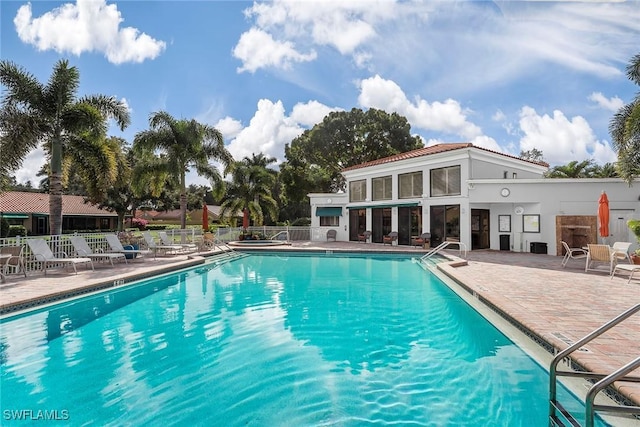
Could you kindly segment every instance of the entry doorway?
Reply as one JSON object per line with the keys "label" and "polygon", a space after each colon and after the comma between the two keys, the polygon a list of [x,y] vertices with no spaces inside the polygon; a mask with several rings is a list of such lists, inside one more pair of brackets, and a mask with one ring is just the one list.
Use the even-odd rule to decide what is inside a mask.
{"label": "entry doorway", "polygon": [[349,212],[349,241],[358,241],[358,235],[361,235],[366,229],[366,209],[351,209]]}
{"label": "entry doorway", "polygon": [[411,237],[418,237],[422,231],[422,206],[416,206],[412,207],[398,207],[398,245],[411,245]]}
{"label": "entry doorway", "polygon": [[430,206],[430,220],[431,246],[436,247],[437,246],[446,240],[453,241],[459,241],[460,237],[460,205],[442,205],[440,206]]}
{"label": "entry doorway", "polygon": [[471,209],[471,244],[472,250],[477,249],[486,249],[490,248],[490,211],[483,209]]}

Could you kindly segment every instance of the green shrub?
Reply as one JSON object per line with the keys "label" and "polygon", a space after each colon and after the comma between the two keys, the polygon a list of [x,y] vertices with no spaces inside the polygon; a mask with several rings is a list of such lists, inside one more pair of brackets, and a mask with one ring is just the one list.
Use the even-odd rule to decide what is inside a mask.
{"label": "green shrub", "polygon": [[311,219],[309,218],[296,218],[291,224],[291,226],[310,226],[311,224]]}
{"label": "green shrub", "polygon": [[147,225],[146,228],[148,230],[163,230],[167,229],[168,226],[167,225],[163,225],[155,224],[153,225]]}
{"label": "green shrub", "polygon": [[8,235],[5,237],[15,237],[19,235],[20,236],[24,237],[28,235],[27,229],[24,226],[20,225],[13,225],[9,227]]}

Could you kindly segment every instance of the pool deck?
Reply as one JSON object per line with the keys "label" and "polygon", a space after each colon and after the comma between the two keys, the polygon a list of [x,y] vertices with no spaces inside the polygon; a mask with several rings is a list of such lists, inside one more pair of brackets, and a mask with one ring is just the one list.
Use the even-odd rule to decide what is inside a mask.
{"label": "pool deck", "polygon": [[[584,262],[571,259],[565,269],[561,265],[561,257],[541,254],[482,250],[469,252],[465,262],[442,263],[438,268],[468,291],[487,303],[522,329],[558,349],[563,349],[636,304],[640,303],[640,278],[638,274],[628,283],[628,272],[622,272],[611,279],[604,265],[602,270],[585,273]],[[78,265],[78,275],[71,270],[59,269],[49,270],[47,277],[41,272],[30,272],[27,277],[13,274],[8,276],[5,283],[0,284],[0,314],[7,314],[19,307],[35,306],[70,296],[121,285],[134,280],[202,263],[212,252],[196,254],[146,258],[118,264],[114,267],[104,263],[95,263],[95,272]],[[638,313],[571,355],[574,361],[588,371],[600,373],[611,373],[640,355],[640,313]],[[267,247],[254,250],[370,251],[407,252],[422,255],[426,250],[412,247],[350,242],[297,242],[290,246]],[[618,391],[636,405],[640,405],[640,383],[616,383]],[[639,368],[630,375],[640,376]],[[448,251],[454,257],[459,251]]]}

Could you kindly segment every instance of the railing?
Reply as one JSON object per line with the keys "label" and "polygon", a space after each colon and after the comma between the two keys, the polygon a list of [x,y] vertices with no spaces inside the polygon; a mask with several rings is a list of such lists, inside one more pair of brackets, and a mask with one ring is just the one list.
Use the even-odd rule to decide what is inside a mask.
{"label": "railing", "polygon": [[624,382],[640,382],[640,377],[626,376],[640,366],[640,356],[633,360],[609,375],[599,374],[588,372],[558,371],[558,364],[572,353],[638,312],[640,312],[640,303],[632,307],[587,335],[556,355],[550,365],[549,412],[549,425],[563,426],[565,425],[560,416],[572,426],[580,426],[572,414],[557,401],[557,377],[562,376],[598,380],[589,390],[585,399],[585,419],[586,427],[594,427],[595,411],[640,415],[640,406],[622,406],[600,405],[595,404],[595,398],[598,393],[617,381]]}
{"label": "railing", "polygon": [[424,261],[430,258],[434,255],[438,253],[451,245],[458,245],[459,253],[462,258],[466,258],[467,254],[467,248],[465,244],[461,242],[455,241],[444,241],[439,245],[428,252],[428,253],[421,257],[421,261]]}

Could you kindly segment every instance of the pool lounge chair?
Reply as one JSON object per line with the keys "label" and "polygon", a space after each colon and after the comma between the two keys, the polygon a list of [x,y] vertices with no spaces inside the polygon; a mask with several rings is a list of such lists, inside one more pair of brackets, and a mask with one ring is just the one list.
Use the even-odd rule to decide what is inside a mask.
{"label": "pool lounge chair", "polygon": [[329,229],[326,234],[326,237],[327,241],[331,240],[336,241],[337,235],[337,231],[334,229]]}
{"label": "pool lounge chair", "polygon": [[110,248],[110,252],[115,253],[119,253],[124,254],[126,259],[126,255],[130,255],[134,258],[139,255],[142,257],[147,254],[151,252],[147,250],[133,249],[128,249],[124,248],[122,244],[118,238],[116,234],[108,234],[104,236]]}
{"label": "pool lounge chair", "polygon": [[27,243],[36,260],[37,261],[42,263],[42,268],[46,276],[47,266],[61,264],[71,265],[73,268],[75,273],[77,274],[76,264],[88,264],[93,271],[94,269],[93,263],[91,259],[86,257],[74,258],[69,258],[64,252],[62,257],[56,257],[53,253],[44,239],[27,239]]}
{"label": "pool lounge chair", "polygon": [[163,245],[168,246],[177,245],[181,247],[183,251],[195,251],[198,249],[198,245],[191,243],[179,243],[173,242],[166,232],[160,231],[158,234]]}
{"label": "pool lounge chair", "polygon": [[8,259],[4,263],[2,266],[3,271],[2,271],[5,276],[10,273],[8,269],[13,269],[12,273],[22,273],[27,278],[24,262],[23,255],[23,246],[8,246],[0,248],[0,255],[10,255]]}
{"label": "pool lounge chair", "polygon": [[592,270],[598,270],[592,267],[594,263],[603,263],[608,264],[609,268],[609,274],[613,273],[614,266],[617,262],[617,257],[616,259],[615,253],[611,247],[607,245],[597,244],[588,244],[587,254],[586,261],[585,272]]}
{"label": "pool lounge chair", "polygon": [[386,244],[394,245],[393,244],[393,242],[398,240],[398,232],[394,231],[393,231],[388,234],[389,235],[383,236],[383,245]]}
{"label": "pool lounge chair", "polygon": [[611,279],[613,278],[616,273],[620,270],[629,272],[627,283],[630,283],[633,277],[636,273],[640,274],[640,265],[636,264],[617,264],[614,268],[611,274]]}
{"label": "pool lounge chair", "polygon": [[117,253],[105,252],[99,253],[93,252],[85,238],[82,236],[73,236],[69,238],[71,242],[77,255],[81,257],[85,257],[90,258],[97,261],[104,260],[108,260],[113,267],[114,265],[113,260],[124,260],[125,263],[128,263],[124,254],[122,253]]}
{"label": "pool lounge chair", "polygon": [[565,251],[565,253],[561,264],[563,268],[564,268],[570,259],[579,260],[587,258],[587,251],[581,248],[571,248],[565,241],[561,241],[563,247]]}
{"label": "pool lounge chair", "polygon": [[178,245],[167,245],[157,244],[149,232],[147,231],[142,233],[146,244],[149,250],[153,251],[155,258],[159,251],[164,253],[164,255],[176,255],[183,250],[182,246]]}

